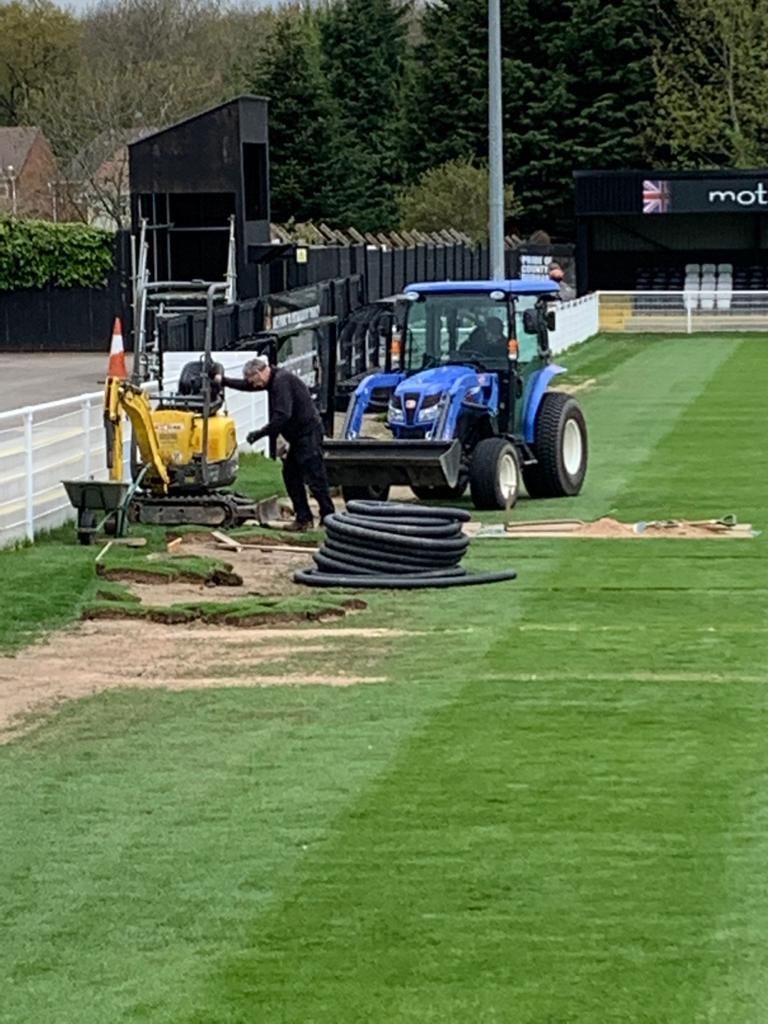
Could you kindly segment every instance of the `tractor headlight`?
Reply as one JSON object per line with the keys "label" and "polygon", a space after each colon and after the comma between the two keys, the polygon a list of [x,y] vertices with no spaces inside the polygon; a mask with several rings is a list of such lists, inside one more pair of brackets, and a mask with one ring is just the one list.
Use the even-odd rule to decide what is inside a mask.
{"label": "tractor headlight", "polygon": [[404,412],[402,406],[402,402],[399,396],[393,395],[390,399],[388,406],[388,418],[389,422],[401,423],[404,422],[405,418]]}
{"label": "tractor headlight", "polygon": [[422,407],[417,416],[417,422],[430,422],[437,418],[439,411],[439,404],[442,396],[439,394],[429,395],[424,398],[422,403]]}

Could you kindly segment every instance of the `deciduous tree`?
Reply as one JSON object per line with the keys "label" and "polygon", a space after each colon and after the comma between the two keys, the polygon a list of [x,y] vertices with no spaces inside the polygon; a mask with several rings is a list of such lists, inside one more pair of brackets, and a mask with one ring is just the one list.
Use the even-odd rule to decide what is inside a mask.
{"label": "deciduous tree", "polygon": [[[489,178],[487,166],[475,164],[471,158],[460,158],[424,172],[416,182],[402,191],[399,200],[401,228],[429,232],[450,228],[463,232],[478,243],[487,241],[489,226]],[[505,217],[511,217],[521,213],[511,185],[505,188]]]}
{"label": "deciduous tree", "polygon": [[666,39],[658,41],[655,57],[657,103],[652,135],[659,152],[668,154],[669,163],[680,167],[725,166],[747,167],[764,165],[768,157],[768,0],[677,0],[676,9],[669,18]]}
{"label": "deciduous tree", "polygon": [[42,123],[47,97],[53,95],[78,64],[79,55],[77,46],[80,29],[78,21],[69,13],[62,10],[49,0],[15,0],[0,5],[0,123],[13,126]]}

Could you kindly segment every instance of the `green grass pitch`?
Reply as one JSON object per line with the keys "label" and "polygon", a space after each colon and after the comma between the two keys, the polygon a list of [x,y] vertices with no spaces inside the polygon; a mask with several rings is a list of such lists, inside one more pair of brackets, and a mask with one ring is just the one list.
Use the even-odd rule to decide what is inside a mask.
{"label": "green grass pitch", "polygon": [[[344,689],[300,687],[174,693],[117,691],[65,706],[32,734],[0,747],[0,1023],[5,1024],[362,1024],[761,1024],[768,1019],[768,560],[765,533],[753,541],[587,540],[475,542],[469,560],[479,570],[513,564],[519,580],[493,587],[406,595],[367,594],[370,610],[354,622],[392,627],[390,646],[367,671],[390,682]],[[768,529],[768,338],[703,336],[688,338],[599,338],[561,357],[575,378],[595,382],[579,394],[591,432],[591,465],[582,496],[567,501],[520,501],[517,517],[709,518],[729,513]],[[85,595],[91,567],[74,546],[0,555],[23,587],[22,557],[37,559],[53,597],[38,594],[32,613],[13,612],[13,641],[74,615],[66,587]]]}

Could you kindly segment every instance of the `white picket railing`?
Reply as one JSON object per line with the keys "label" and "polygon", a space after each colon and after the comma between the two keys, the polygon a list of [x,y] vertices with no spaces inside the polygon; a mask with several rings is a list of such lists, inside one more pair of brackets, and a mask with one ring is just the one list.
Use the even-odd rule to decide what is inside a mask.
{"label": "white picket railing", "polygon": [[37,532],[60,525],[72,517],[72,510],[62,484],[61,479],[106,478],[104,432],[102,424],[103,395],[100,391],[62,400],[18,409],[0,414],[0,546],[24,539],[31,540]]}
{"label": "white picket railing", "polygon": [[550,334],[550,348],[553,354],[557,354],[595,335],[599,328],[599,309],[598,298],[594,293],[581,298],[567,301],[554,306],[556,320],[555,331]]}
{"label": "white picket railing", "polygon": [[683,291],[664,291],[598,292],[599,314],[599,330],[607,332],[646,332],[685,333],[719,331],[768,331],[768,291],[737,291],[721,287],[712,289],[690,288]]}

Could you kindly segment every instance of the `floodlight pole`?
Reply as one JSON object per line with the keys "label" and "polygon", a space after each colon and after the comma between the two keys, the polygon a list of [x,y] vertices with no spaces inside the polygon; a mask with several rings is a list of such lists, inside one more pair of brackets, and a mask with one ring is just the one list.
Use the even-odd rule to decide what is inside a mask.
{"label": "floodlight pole", "polygon": [[489,230],[491,275],[494,280],[503,280],[506,276],[504,246],[504,193],[503,170],[501,34],[500,0],[488,0],[488,26],[489,48],[488,58],[489,78],[488,98],[489,110],[489,209],[490,217]]}

